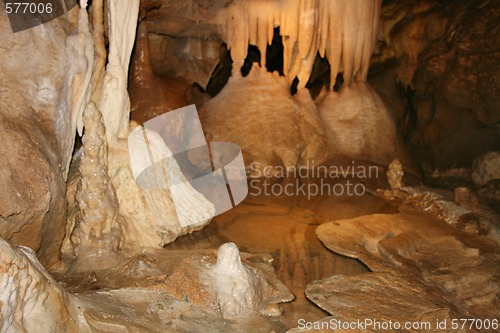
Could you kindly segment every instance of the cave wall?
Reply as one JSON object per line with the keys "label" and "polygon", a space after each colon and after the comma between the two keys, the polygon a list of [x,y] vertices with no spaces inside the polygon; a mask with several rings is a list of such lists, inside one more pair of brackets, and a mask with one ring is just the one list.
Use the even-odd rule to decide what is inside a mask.
{"label": "cave wall", "polygon": [[400,124],[400,129],[415,157],[428,172],[456,167],[470,167],[475,157],[482,153],[500,149],[500,113],[498,107],[500,92],[500,78],[498,30],[499,2],[483,0],[475,1],[466,0],[455,2],[440,0],[415,1],[385,1],[382,10],[382,28],[380,32],[377,52],[372,61],[372,74],[368,80],[391,107]]}
{"label": "cave wall", "polygon": [[48,267],[58,262],[60,244],[64,235],[66,216],[65,186],[67,170],[73,148],[74,136],[74,129],[72,125],[71,102],[70,95],[73,91],[71,85],[76,76],[75,66],[69,63],[73,61],[78,64],[71,42],[68,36],[76,31],[76,10],[62,17],[31,29],[13,33],[5,11],[0,12],[0,34],[2,39],[0,77],[0,142],[0,204],[0,236],[17,245],[25,245],[37,251],[43,263]]}
{"label": "cave wall", "polygon": [[[400,132],[416,161],[427,171],[457,167],[470,167],[477,154],[500,149],[500,137],[498,103],[499,90],[498,41],[498,28],[499,2],[480,0],[450,1],[446,0],[400,1],[383,1],[376,48],[371,63],[369,81],[391,111],[398,123]],[[240,62],[250,48],[241,45],[253,44],[260,49],[262,66],[265,55],[261,33],[268,28],[266,21],[278,24],[283,35],[285,69],[290,85],[297,74],[302,86],[316,50],[329,61],[329,70],[347,72],[346,82],[351,81],[353,63],[346,54],[353,49],[347,39],[335,41],[335,35],[308,37],[308,23],[318,26],[330,17],[322,15],[314,16],[315,21],[308,21],[305,15],[297,14],[305,28],[297,35],[294,27],[283,17],[291,17],[296,8],[305,13],[308,8],[296,7],[294,0],[287,2],[286,11],[271,2],[209,1],[194,0],[183,2],[168,0],[142,1],[143,9],[147,8],[146,25],[150,33],[152,64],[156,72],[182,75],[205,88],[217,57],[217,44],[226,42],[234,62]],[[251,12],[269,12],[270,20],[263,19],[263,25],[255,25]],[[347,17],[351,9],[362,15],[358,7],[346,8],[343,15]],[[329,85],[333,89],[336,75],[329,75]],[[185,69],[188,63],[190,68],[199,68],[195,74]],[[195,56],[185,57],[187,49],[192,51]],[[334,44],[340,47],[337,51],[341,58],[337,60]],[[302,59],[302,65],[296,66],[297,59]],[[209,64],[203,64],[201,59],[209,59]],[[231,22],[232,16],[242,18]],[[319,37],[317,43],[307,44]],[[309,82],[316,80],[314,73]],[[294,40],[298,43],[294,49]]]}

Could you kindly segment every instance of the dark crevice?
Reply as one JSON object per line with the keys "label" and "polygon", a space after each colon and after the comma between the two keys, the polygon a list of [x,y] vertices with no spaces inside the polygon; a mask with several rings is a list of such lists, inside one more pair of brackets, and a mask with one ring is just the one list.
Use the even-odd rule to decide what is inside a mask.
{"label": "dark crevice", "polygon": [[283,70],[284,64],[283,56],[284,54],[284,47],[282,41],[282,37],[280,34],[280,28],[278,27],[274,29],[274,33],[273,37],[272,44],[267,46],[266,63],[266,67],[269,72],[273,72],[277,71],[282,77],[284,74]]}

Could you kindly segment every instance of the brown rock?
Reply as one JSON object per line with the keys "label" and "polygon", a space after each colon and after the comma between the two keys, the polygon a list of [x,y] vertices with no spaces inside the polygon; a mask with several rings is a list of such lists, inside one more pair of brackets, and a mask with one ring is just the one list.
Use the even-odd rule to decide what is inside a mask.
{"label": "brown rock", "polygon": [[[11,241],[15,244],[28,246],[37,251],[43,263],[50,266],[58,262],[59,250],[63,238],[66,212],[65,193],[65,170],[69,161],[73,147],[74,133],[70,127],[71,113],[68,109],[68,102],[65,98],[71,82],[66,38],[72,29],[67,20],[73,16],[68,15],[33,28],[16,33],[12,33],[7,16],[3,14],[0,17],[0,30],[4,47],[0,47],[0,58],[2,62],[0,69],[1,88],[0,93],[0,170],[0,236]],[[41,51],[44,55],[38,56]]]}
{"label": "brown rock", "polygon": [[445,35],[433,43],[420,55],[419,68],[414,78],[416,92],[415,101],[418,116],[417,131],[412,138],[412,143],[419,148],[422,158],[430,152],[438,168],[448,168],[452,166],[469,166],[477,154],[499,148],[500,133],[495,126],[500,119],[498,108],[500,100],[500,67],[498,61],[498,53],[500,49],[498,34],[493,32],[500,13],[499,3],[495,1],[477,1],[468,6],[458,6],[453,13]]}
{"label": "brown rock", "polygon": [[200,111],[203,126],[210,141],[234,142],[240,146],[247,166],[253,162],[260,163],[252,169],[258,170],[262,167],[267,166],[289,167],[304,166],[310,161],[317,165],[324,161],[326,153],[325,149],[326,140],[323,127],[316,108],[307,90],[302,90],[295,96],[291,96],[289,87],[284,77],[280,77],[275,73],[270,73],[264,68],[255,66],[247,76],[243,77],[233,74],[228,83],[221,92],[204,106],[204,110]]}
{"label": "brown rock", "polygon": [[317,99],[318,109],[325,126],[328,139],[328,149],[330,157],[346,156],[359,160],[365,160],[387,166],[396,158],[400,159],[404,167],[417,173],[397,131],[395,122],[392,116],[377,93],[366,82],[355,82],[348,86],[344,85],[339,92],[331,91]]}
{"label": "brown rock", "polygon": [[[322,224],[317,230],[318,237],[331,250],[340,254],[359,259],[374,272],[348,276],[339,275],[310,284],[305,291],[308,298],[333,315],[331,319],[349,323],[367,319],[387,324],[391,323],[413,323],[429,325],[422,329],[427,332],[466,332],[480,331],[475,328],[460,329],[452,328],[451,318],[495,318],[500,301],[499,268],[495,263],[498,259],[498,245],[491,241],[463,233],[428,216],[407,211],[400,214],[389,215],[383,214],[372,215]],[[393,325],[382,330],[389,332],[403,331],[408,332],[417,331],[423,327],[398,328]],[[445,328],[436,327],[436,321],[446,320],[449,325]],[[364,327],[369,332],[374,332],[378,329],[374,325]],[[307,330],[294,330],[291,332],[307,332]]]}
{"label": "brown rock", "polygon": [[180,108],[187,105],[186,97],[187,91],[190,86],[188,83],[180,79],[171,77],[167,78],[161,77],[155,73],[151,64],[149,41],[148,35],[145,24],[141,23],[138,28],[136,41],[135,52],[131,62],[131,71],[128,88],[131,104],[131,119],[136,121],[141,124],[148,120],[160,115],[166,112]]}

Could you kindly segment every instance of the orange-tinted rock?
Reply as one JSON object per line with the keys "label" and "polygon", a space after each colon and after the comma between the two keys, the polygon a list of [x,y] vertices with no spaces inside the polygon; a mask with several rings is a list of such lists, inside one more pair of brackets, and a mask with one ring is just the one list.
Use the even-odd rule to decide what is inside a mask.
{"label": "orange-tinted rock", "polygon": [[266,166],[276,167],[283,166],[291,167],[305,166],[308,162],[318,164],[324,161],[326,154],[326,140],[323,127],[315,105],[306,89],[302,90],[296,95],[292,96],[285,78],[269,72],[264,68],[254,66],[246,78],[234,74],[221,92],[204,106],[204,110],[200,111],[202,123],[210,141],[234,142],[241,147],[246,164],[256,163],[252,169],[259,170]]}
{"label": "orange-tinted rock", "polygon": [[53,265],[58,261],[59,251],[65,231],[66,204],[65,199],[65,170],[70,159],[75,135],[71,125],[71,109],[66,96],[75,74],[70,66],[71,47],[67,38],[72,28],[69,24],[70,15],[49,22],[18,33],[13,34],[7,16],[3,14],[0,17],[0,33],[4,47],[0,47],[0,86],[0,177],[0,237],[11,241],[16,245],[25,245],[37,251],[43,263],[47,265]]}
{"label": "orange-tinted rock", "polygon": [[141,124],[148,120],[160,115],[166,112],[180,108],[187,105],[187,92],[191,85],[182,79],[161,77],[154,72],[151,64],[148,34],[144,24],[140,24],[138,28],[135,52],[131,64],[131,72],[129,80],[129,92],[131,104],[131,119],[136,121]]}

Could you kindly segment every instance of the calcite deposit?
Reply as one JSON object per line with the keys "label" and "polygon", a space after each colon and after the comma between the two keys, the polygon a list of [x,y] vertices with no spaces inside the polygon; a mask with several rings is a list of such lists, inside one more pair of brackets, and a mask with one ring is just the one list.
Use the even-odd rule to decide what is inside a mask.
{"label": "calcite deposit", "polygon": [[[247,260],[242,262],[239,251],[234,243],[226,243],[219,247],[216,258],[211,254],[200,256],[196,256],[185,259],[174,273],[167,278],[165,289],[172,296],[180,300],[186,300],[200,306],[208,312],[216,314],[228,319],[242,318],[252,313],[259,313],[265,316],[279,316],[283,312],[276,303],[290,302],[295,298],[287,289],[274,275],[267,265],[253,263]],[[188,285],[183,282],[188,276],[192,282]]]}
{"label": "calcite deposit", "polygon": [[207,103],[200,112],[202,123],[210,141],[221,141],[234,142],[241,147],[247,167],[254,163],[254,170],[260,170],[266,166],[277,167],[284,166],[291,167],[305,166],[308,161],[320,164],[326,157],[326,136],[317,109],[307,89],[302,90],[295,96],[291,96],[289,86],[284,77],[280,77],[277,73],[270,73],[264,68],[254,65],[248,76],[244,77],[235,73],[221,92]]}
{"label": "calcite deposit", "polygon": [[75,196],[76,202],[79,210],[73,228],[70,232],[70,238],[74,248],[75,254],[80,255],[85,251],[95,248],[101,250],[114,251],[118,250],[121,244],[122,229],[120,217],[118,213],[118,202],[114,188],[108,175],[107,156],[107,145],[104,127],[101,114],[92,101],[87,106],[83,115],[85,134],[82,140],[83,144],[79,168],[80,177]]}
{"label": "calcite deposit", "polygon": [[328,146],[329,156],[346,156],[359,160],[365,160],[387,166],[393,159],[398,158],[402,160],[405,167],[414,170],[413,163],[398,133],[394,119],[378,95],[369,84],[362,82],[356,82],[349,86],[343,85],[339,92],[330,91],[319,97],[317,103],[321,118],[324,122],[328,139]]}
{"label": "calcite deposit", "polygon": [[[78,9],[74,9],[63,17],[14,34],[2,6],[0,16],[0,31],[1,37],[0,58],[2,62],[0,69],[0,138],[2,143],[0,150],[0,236],[18,245],[28,246],[37,252],[42,263],[48,266],[57,265],[59,260],[59,251],[64,235],[64,226],[66,222],[65,184],[68,166],[71,159],[75,134],[73,103],[77,102],[81,79],[85,74],[88,66],[80,61],[82,48],[77,37],[77,19]],[[35,53],[44,50],[43,56]]]}
{"label": "calcite deposit", "polygon": [[14,247],[7,241],[0,239],[0,299],[1,309],[0,332],[4,333],[11,332],[77,332],[79,327],[78,318],[81,314],[76,298],[66,292],[42,266],[31,249],[24,247]]}
{"label": "calcite deposit", "polygon": [[[443,1],[431,0],[81,0],[64,15],[24,31],[10,28],[11,3],[0,5],[0,328],[0,333],[192,332],[265,333],[350,331],[461,332],[497,331],[500,302],[500,206],[498,80],[498,1],[482,0]],[[466,327],[453,325],[457,319],[476,319]],[[220,182],[204,182],[204,175],[218,174]]]}

